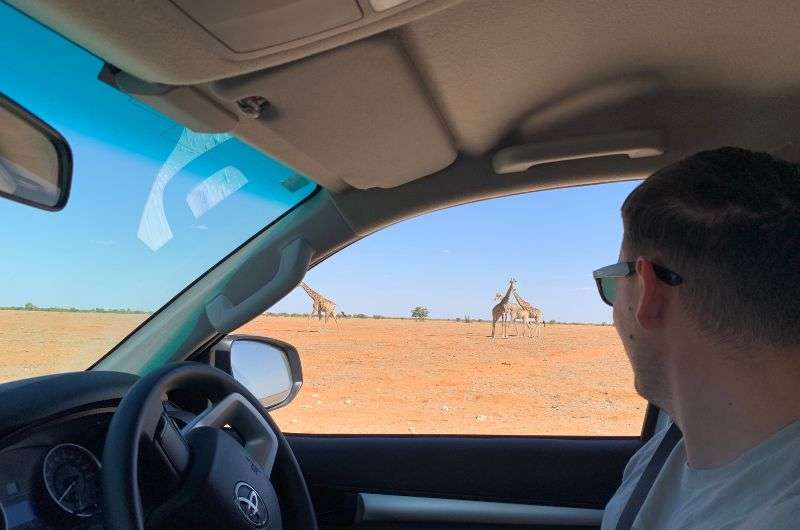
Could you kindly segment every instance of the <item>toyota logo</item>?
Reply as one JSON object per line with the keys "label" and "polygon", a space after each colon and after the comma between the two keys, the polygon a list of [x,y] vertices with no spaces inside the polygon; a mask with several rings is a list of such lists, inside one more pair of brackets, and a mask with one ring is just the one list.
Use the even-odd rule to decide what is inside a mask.
{"label": "toyota logo", "polygon": [[268,517],[267,508],[257,491],[249,484],[243,482],[238,482],[235,487],[235,501],[240,512],[249,523],[257,527],[263,527],[268,521]]}

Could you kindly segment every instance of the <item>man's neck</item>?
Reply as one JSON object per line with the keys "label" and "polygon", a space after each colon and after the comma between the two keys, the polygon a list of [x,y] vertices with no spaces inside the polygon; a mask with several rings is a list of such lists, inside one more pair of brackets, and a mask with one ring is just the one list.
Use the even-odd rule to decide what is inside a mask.
{"label": "man's neck", "polygon": [[[747,361],[731,356],[700,354],[696,357],[685,356],[676,365],[670,379],[672,388],[670,403],[666,408],[683,432],[689,466],[699,469],[716,468],[731,462],[775,433],[800,418],[800,364],[794,360],[798,356],[785,353],[752,351]],[[754,358],[764,359],[762,362],[752,362]]]}

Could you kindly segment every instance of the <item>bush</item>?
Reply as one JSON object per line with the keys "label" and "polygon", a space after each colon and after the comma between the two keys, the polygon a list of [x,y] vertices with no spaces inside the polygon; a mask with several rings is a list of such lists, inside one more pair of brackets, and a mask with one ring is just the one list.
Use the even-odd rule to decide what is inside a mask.
{"label": "bush", "polygon": [[427,319],[429,315],[429,311],[426,307],[418,306],[413,309],[412,308],[411,317],[420,321]]}
{"label": "bush", "polygon": [[355,319],[356,318],[359,318],[364,319],[369,317],[366,314],[360,313],[358,314],[353,315]]}
{"label": "bush", "polygon": [[385,318],[381,315],[377,315],[377,314],[372,316],[373,319],[382,319]]}

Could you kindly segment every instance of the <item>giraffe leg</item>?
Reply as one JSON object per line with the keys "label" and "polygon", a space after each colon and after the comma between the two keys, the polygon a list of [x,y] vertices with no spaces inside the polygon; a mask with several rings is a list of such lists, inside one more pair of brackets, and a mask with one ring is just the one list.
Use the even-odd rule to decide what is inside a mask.
{"label": "giraffe leg", "polygon": [[516,336],[519,336],[519,329],[517,324],[517,320],[516,316],[512,315],[511,318],[511,322],[513,322],[515,333]]}
{"label": "giraffe leg", "polygon": [[335,324],[337,331],[339,330],[338,322],[338,318],[336,317],[335,310],[332,313],[332,318]]}
{"label": "giraffe leg", "polygon": [[312,311],[309,314],[307,320],[307,332],[310,332],[310,325],[311,319],[315,312],[313,308],[312,307]]}

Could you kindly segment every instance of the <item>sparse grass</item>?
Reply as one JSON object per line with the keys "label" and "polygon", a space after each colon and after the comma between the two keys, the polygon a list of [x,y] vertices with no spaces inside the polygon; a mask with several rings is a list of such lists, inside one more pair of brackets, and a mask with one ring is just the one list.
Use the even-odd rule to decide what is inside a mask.
{"label": "sparse grass", "polygon": [[[336,317],[343,319],[358,318],[363,319],[370,318],[375,319],[398,320],[406,320],[410,317],[385,315],[379,314],[367,315],[362,313],[352,314],[347,314],[341,311]],[[487,319],[477,318],[473,318],[466,314],[464,317],[448,318],[444,318],[426,317],[424,320],[446,322],[458,322],[467,324],[491,322]],[[610,326],[613,324],[606,322],[588,322],[566,321],[558,321],[554,319],[546,320],[547,325]],[[308,313],[274,312],[266,312],[262,315],[274,317],[307,317]],[[113,312],[113,310],[108,310],[105,312]],[[18,308],[8,308],[9,309],[20,309]],[[92,312],[96,310],[86,310]],[[60,309],[51,309],[57,311]],[[131,312],[137,313],[135,310]]]}
{"label": "sparse grass", "polygon": [[7,311],[31,311],[54,312],[79,313],[101,313],[124,314],[151,314],[151,311],[140,310],[127,308],[102,308],[48,307],[39,307],[27,302],[24,306],[12,306],[0,307],[0,310]]}

